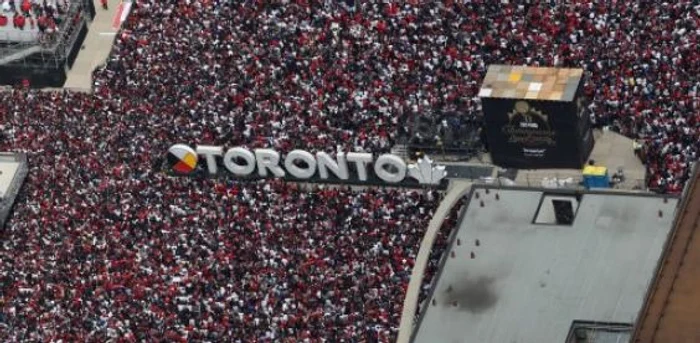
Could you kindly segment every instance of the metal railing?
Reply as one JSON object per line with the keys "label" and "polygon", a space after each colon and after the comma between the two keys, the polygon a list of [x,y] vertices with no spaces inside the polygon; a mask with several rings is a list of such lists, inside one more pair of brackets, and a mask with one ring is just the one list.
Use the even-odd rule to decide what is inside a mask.
{"label": "metal railing", "polygon": [[32,45],[36,44],[36,40],[37,40],[40,33],[39,31],[24,31],[15,29],[11,31],[6,30],[0,31],[0,41],[6,44],[10,43],[25,44]]}

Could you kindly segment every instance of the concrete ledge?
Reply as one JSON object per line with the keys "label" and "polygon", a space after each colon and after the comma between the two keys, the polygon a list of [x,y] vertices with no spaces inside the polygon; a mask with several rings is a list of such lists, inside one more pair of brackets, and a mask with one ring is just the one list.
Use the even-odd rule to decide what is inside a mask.
{"label": "concrete ledge", "polygon": [[455,205],[471,188],[472,183],[467,181],[459,181],[455,180],[446,194],[444,198],[436,210],[431,220],[427,231],[421,243],[412,272],[404,301],[397,342],[400,343],[409,343],[412,334],[415,315],[418,304],[417,304],[425,270],[427,265],[431,250],[438,232],[447,216]]}

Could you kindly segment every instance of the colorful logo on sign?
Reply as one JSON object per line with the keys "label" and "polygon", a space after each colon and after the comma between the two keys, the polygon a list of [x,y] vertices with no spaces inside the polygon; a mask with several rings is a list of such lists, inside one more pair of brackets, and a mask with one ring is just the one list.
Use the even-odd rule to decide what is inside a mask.
{"label": "colorful logo on sign", "polygon": [[193,149],[186,145],[182,144],[177,144],[170,147],[167,158],[169,164],[174,172],[180,174],[188,174],[195,170],[198,162],[198,157],[197,153]]}

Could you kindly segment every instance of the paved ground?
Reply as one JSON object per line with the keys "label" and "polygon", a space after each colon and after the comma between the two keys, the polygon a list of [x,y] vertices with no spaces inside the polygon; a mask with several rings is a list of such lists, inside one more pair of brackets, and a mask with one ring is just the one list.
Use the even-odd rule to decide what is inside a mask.
{"label": "paved ground", "polygon": [[105,63],[113,45],[117,30],[113,26],[113,21],[121,0],[109,0],[109,9],[103,11],[100,0],[94,0],[97,13],[95,18],[89,27],[89,31],[82,48],[72,68],[68,73],[66,82],[63,88],[79,91],[91,91],[92,85],[92,73],[95,68]]}
{"label": "paved ground", "polygon": [[[640,159],[635,156],[633,149],[633,140],[611,131],[595,131],[595,145],[590,157],[590,159],[594,160],[596,165],[607,167],[611,178],[618,168],[623,168],[626,178],[626,182],[617,187],[623,189],[635,189],[635,187],[644,186],[644,182],[646,170]],[[577,182],[582,178],[581,170],[571,169],[542,169],[538,170],[519,170],[518,176],[515,181],[519,185],[524,185],[536,187],[541,187],[543,178],[571,178]]]}
{"label": "paved ground", "polygon": [[[632,190],[643,189],[646,172],[646,168],[634,153],[633,148],[633,140],[611,131],[599,131],[594,131],[595,145],[590,157],[597,165],[607,167],[610,177],[621,167],[624,171],[626,181],[616,187],[625,190]],[[547,178],[554,178],[561,179],[572,178],[576,185],[582,178],[582,171],[578,169],[544,169],[528,170],[522,169],[517,171],[515,183],[520,186],[542,187],[542,179]],[[498,174],[500,167],[492,164],[489,154],[484,154],[478,158],[471,159],[468,164],[494,167],[494,174]]]}
{"label": "paved ground", "polygon": [[419,294],[425,269],[427,264],[430,252],[439,230],[443,222],[459,199],[467,193],[471,187],[471,182],[463,181],[455,181],[450,188],[431,219],[428,229],[421,243],[406,293],[399,330],[398,343],[408,343],[411,337]]}

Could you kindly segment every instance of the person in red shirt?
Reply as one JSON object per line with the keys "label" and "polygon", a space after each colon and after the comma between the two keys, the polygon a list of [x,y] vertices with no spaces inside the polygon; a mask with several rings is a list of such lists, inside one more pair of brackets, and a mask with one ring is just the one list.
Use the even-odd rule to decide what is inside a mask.
{"label": "person in red shirt", "polygon": [[101,0],[101,4],[103,9],[106,10],[108,10],[108,0]]}
{"label": "person in red shirt", "polygon": [[51,33],[55,32],[56,28],[56,23],[52,18],[48,18],[47,23],[47,28],[49,33]]}
{"label": "person in red shirt", "polygon": [[23,0],[21,7],[22,12],[27,16],[30,14],[31,6],[31,4],[29,0]]}
{"label": "person in red shirt", "polygon": [[42,15],[37,20],[37,24],[39,31],[43,33],[47,27],[47,21],[46,17]]}
{"label": "person in red shirt", "polygon": [[18,28],[23,30],[25,25],[25,17],[22,15],[18,13],[14,16],[13,21],[13,23],[15,28]]}
{"label": "person in red shirt", "polygon": [[0,27],[3,27],[7,25],[9,20],[8,19],[5,15],[1,15],[0,13]]}

